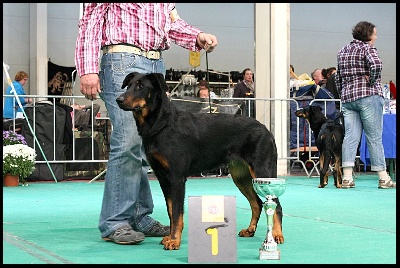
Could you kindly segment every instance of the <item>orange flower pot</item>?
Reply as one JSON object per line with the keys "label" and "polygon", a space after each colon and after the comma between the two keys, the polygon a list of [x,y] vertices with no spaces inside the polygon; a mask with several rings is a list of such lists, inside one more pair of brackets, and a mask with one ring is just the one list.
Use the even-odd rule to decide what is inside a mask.
{"label": "orange flower pot", "polygon": [[19,184],[19,176],[17,175],[6,174],[5,176],[4,174],[3,181],[3,186],[11,187],[18,186]]}

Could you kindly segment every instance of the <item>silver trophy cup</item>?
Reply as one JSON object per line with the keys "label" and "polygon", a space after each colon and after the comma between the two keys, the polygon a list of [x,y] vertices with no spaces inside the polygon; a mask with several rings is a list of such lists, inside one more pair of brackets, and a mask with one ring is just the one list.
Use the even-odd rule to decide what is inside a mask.
{"label": "silver trophy cup", "polygon": [[284,192],[286,188],[285,179],[277,178],[256,178],[252,180],[254,189],[258,195],[262,198],[268,199],[262,203],[267,217],[267,235],[259,250],[259,256],[260,260],[280,260],[280,251],[278,245],[274,239],[272,234],[273,224],[273,217],[277,204],[272,199],[281,196]]}

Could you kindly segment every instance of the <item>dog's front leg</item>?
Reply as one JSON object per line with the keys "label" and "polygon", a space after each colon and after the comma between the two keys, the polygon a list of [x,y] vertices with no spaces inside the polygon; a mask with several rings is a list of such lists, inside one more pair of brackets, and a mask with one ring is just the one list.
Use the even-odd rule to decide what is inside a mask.
{"label": "dog's front leg", "polygon": [[278,198],[274,198],[274,200],[277,204],[273,217],[273,225],[272,234],[275,241],[279,244],[283,244],[284,242],[284,238],[282,230],[282,219],[283,215],[282,208],[281,206]]}
{"label": "dog's front leg", "polygon": [[185,183],[181,183],[177,184],[171,184],[168,191],[164,191],[167,207],[168,213],[170,220],[170,235],[164,237],[160,243],[164,245],[164,249],[169,250],[177,250],[180,248],[181,240],[182,233],[184,225],[183,218],[184,205],[185,187]]}

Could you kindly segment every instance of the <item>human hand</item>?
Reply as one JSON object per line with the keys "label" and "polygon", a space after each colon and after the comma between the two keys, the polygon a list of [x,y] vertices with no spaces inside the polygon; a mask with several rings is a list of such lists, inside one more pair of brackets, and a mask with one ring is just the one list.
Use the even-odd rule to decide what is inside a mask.
{"label": "human hand", "polygon": [[75,110],[82,110],[82,109],[86,107],[83,105],[82,106],[78,104],[74,103],[71,107]]}
{"label": "human hand", "polygon": [[202,32],[200,33],[199,33],[196,40],[197,44],[208,52],[212,52],[214,49],[218,44],[217,38],[213,35],[206,33]]}
{"label": "human hand", "polygon": [[100,91],[100,82],[98,74],[92,73],[93,74],[88,74],[80,76],[80,89],[81,93],[86,97],[84,98],[91,100],[95,100],[97,97],[97,93],[101,92]]}

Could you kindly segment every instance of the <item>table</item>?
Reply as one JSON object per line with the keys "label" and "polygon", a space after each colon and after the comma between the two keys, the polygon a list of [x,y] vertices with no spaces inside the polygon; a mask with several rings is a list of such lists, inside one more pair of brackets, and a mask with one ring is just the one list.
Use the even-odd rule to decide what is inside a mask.
{"label": "table", "polygon": [[[383,114],[383,129],[382,138],[385,156],[386,159],[389,159],[389,175],[393,178],[394,173],[394,169],[396,157],[396,114]],[[361,139],[360,148],[360,158],[364,164],[364,171],[366,171],[366,166],[370,164],[370,157],[364,131],[363,131]]]}

